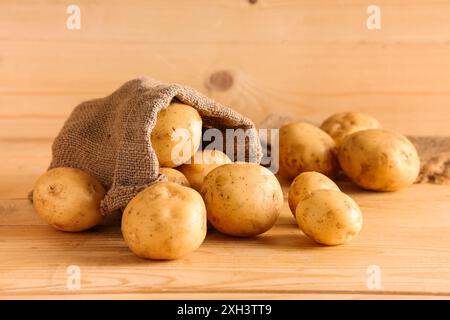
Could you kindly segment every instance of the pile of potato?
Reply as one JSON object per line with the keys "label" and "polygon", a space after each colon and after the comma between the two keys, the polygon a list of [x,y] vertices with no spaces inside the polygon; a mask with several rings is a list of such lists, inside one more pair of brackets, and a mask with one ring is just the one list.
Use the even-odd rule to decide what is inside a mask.
{"label": "pile of potato", "polygon": [[[274,225],[283,206],[283,195],[280,184],[272,172],[257,164],[238,162],[234,163],[222,152],[215,150],[199,150],[202,131],[202,120],[195,108],[179,103],[174,103],[159,113],[157,123],[150,136],[151,143],[161,164],[160,173],[166,177],[167,181],[156,183],[137,194],[126,207],[122,216],[122,231],[125,242],[138,257],[153,259],[176,259],[198,248],[205,239],[208,221],[216,230],[231,236],[250,237],[264,233]],[[362,188],[379,191],[394,191],[414,183],[419,171],[419,160],[415,148],[403,135],[380,128],[379,121],[365,114],[350,112],[335,115],[326,120],[320,128],[306,123],[292,123],[280,128],[279,155],[280,174],[293,179],[288,196],[288,203],[300,229],[312,240],[325,245],[336,245],[346,243],[360,232],[363,222],[361,210],[351,198],[342,192],[332,179],[341,168],[349,178]],[[36,183],[33,195],[34,206],[38,214],[54,228],[64,231],[83,231],[101,223],[102,217],[98,208],[106,192],[99,182],[81,170],[72,168],[55,168],[42,175]],[[184,146],[178,151],[179,143],[173,139],[173,132],[177,129],[185,129],[188,134],[183,139]]]}

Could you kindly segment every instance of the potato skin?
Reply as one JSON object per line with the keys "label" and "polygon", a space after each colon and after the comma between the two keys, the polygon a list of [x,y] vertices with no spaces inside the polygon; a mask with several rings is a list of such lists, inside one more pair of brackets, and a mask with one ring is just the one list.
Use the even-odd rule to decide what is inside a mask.
{"label": "potato skin", "polygon": [[365,189],[377,191],[395,191],[406,187],[414,183],[418,176],[420,169],[420,161],[416,150],[414,146],[407,138],[400,134],[391,131],[380,129],[370,129],[368,130],[360,131],[346,137],[339,148],[338,156],[341,167],[348,177],[352,180],[359,186]]}
{"label": "potato skin", "polygon": [[[190,159],[200,146],[202,131],[202,121],[200,115],[193,107],[179,103],[171,103],[168,107],[160,111],[157,117],[157,122],[151,133],[151,144],[157,155],[160,166],[172,168],[180,165]],[[172,136],[178,129],[182,129],[189,133],[185,140],[181,140],[181,138]],[[185,150],[187,152],[177,152],[177,149]],[[174,159],[172,159],[172,153],[174,153]],[[180,145],[184,147],[180,149]]]}
{"label": "potato skin", "polygon": [[101,200],[104,198],[106,192],[102,185],[93,177],[81,170],[73,168],[63,167],[59,167],[50,170],[43,174],[37,181],[33,190],[33,204],[36,211],[41,218],[54,228],[62,231],[75,232],[83,231],[95,226],[100,223],[102,219],[102,215],[99,208]]}
{"label": "potato skin", "polygon": [[216,229],[224,234],[241,237],[250,237],[263,233],[271,228],[275,223],[279,215],[283,202],[283,195],[280,184],[274,175],[267,169],[257,164],[247,163],[233,163],[220,166],[213,170],[206,176],[202,188],[201,193],[205,201],[208,216],[208,220]]}
{"label": "potato skin", "polygon": [[190,159],[190,163],[184,164],[177,168],[179,170],[185,175],[191,186],[191,187],[200,192],[203,184],[204,179],[208,173],[219,166],[223,164],[231,163],[231,161],[227,155],[220,151],[216,150],[202,150],[204,151],[199,151]]}
{"label": "potato skin", "polygon": [[135,196],[126,207],[122,217],[122,232],[124,239],[131,251],[141,258],[160,260],[177,259],[198,248],[202,243],[206,235],[206,211],[204,203],[199,193],[192,189],[172,182],[159,182],[145,189]]}
{"label": "potato skin", "polygon": [[338,245],[349,241],[360,232],[362,228],[363,220],[360,208],[350,197],[339,191],[335,190],[317,190],[312,193],[310,197],[299,203],[296,210],[296,217],[297,223],[301,230],[311,239],[321,244],[328,245]]}
{"label": "potato skin", "polygon": [[160,168],[159,169],[159,173],[164,175],[167,179],[167,181],[177,183],[181,185],[186,187],[190,187],[190,184],[188,180],[183,173],[177,170],[177,169],[162,167]]}
{"label": "potato skin", "polygon": [[295,218],[296,207],[299,203],[307,198],[311,195],[313,191],[324,189],[330,189],[340,191],[339,187],[330,179],[326,176],[320,173],[316,172],[303,172],[295,178],[290,186],[288,196],[288,201],[290,209]]}
{"label": "potato skin", "polygon": [[324,131],[330,135],[335,141],[337,145],[340,145],[344,138],[350,134],[359,131],[370,129],[380,128],[381,126],[378,120],[371,116],[367,114],[359,112],[341,112],[333,115],[325,120],[320,127]]}
{"label": "potato skin", "polygon": [[281,127],[279,133],[279,160],[280,174],[289,178],[294,178],[302,172],[311,171],[319,172],[330,177],[334,176],[338,170],[338,166],[335,154],[335,142],[328,134],[316,127],[307,123],[293,123]]}

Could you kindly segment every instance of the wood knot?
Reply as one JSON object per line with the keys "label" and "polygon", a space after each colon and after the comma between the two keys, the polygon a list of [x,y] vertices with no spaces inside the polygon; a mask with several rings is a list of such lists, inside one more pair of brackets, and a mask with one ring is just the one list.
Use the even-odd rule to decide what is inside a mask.
{"label": "wood knot", "polygon": [[221,71],[217,71],[215,72],[209,77],[207,85],[209,88],[221,91],[225,91],[229,89],[230,89],[234,82],[233,77],[230,72],[226,71],[227,70],[223,70]]}

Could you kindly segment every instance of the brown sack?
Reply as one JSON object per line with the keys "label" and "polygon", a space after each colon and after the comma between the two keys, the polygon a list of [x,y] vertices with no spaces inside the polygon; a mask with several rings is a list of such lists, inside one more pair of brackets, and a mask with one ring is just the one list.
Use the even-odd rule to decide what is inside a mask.
{"label": "brown sack", "polygon": [[81,103],[73,111],[67,120],[52,146],[53,157],[49,169],[57,167],[69,167],[78,168],[97,178],[109,190],[101,204],[101,211],[105,214],[124,207],[136,194],[156,181],[165,179],[159,173],[159,164],[155,153],[151,145],[150,134],[155,125],[158,112],[168,106],[173,99],[194,107],[202,117],[204,127],[222,129],[244,129],[248,137],[248,142],[237,141],[237,148],[245,147],[255,162],[259,162],[261,158],[261,147],[255,127],[251,120],[228,108],[210,99],[189,87],[175,84],[166,85],[154,80],[145,77],[128,81],[110,96]]}

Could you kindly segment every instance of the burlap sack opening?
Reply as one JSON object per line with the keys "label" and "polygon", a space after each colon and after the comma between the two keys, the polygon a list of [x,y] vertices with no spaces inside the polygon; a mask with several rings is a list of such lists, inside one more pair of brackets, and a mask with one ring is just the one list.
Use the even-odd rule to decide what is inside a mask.
{"label": "burlap sack opening", "polygon": [[60,167],[71,167],[80,169],[97,178],[108,191],[101,205],[102,213],[107,214],[125,206],[137,193],[155,182],[165,179],[159,172],[159,164],[150,140],[150,132],[154,128],[158,112],[169,105],[174,98],[195,108],[201,116],[205,127],[222,129],[243,129],[247,136],[247,144],[238,142],[236,148],[246,148],[254,162],[260,162],[262,154],[257,132],[255,126],[251,120],[203,95],[190,87],[176,84],[167,85],[152,79],[141,77],[127,82],[109,96],[81,103],[72,112],[54,142],[52,148],[53,155],[49,169]]}

